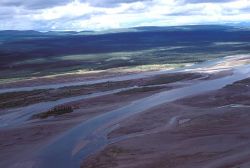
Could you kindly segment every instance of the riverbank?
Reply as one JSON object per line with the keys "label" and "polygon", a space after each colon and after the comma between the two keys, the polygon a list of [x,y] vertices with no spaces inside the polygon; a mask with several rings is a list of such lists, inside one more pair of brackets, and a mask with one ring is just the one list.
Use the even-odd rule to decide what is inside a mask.
{"label": "riverbank", "polygon": [[[108,82],[116,82],[129,80],[140,79],[151,77],[157,75],[161,75],[173,73],[189,72],[192,73],[208,73],[219,72],[223,70],[228,70],[235,66],[239,65],[246,63],[247,59],[248,59],[249,55],[236,55],[230,56],[224,58],[220,58],[196,64],[187,65],[173,68],[168,68],[162,69],[162,66],[155,66],[155,69],[148,69],[141,71],[130,71],[122,70],[122,72],[117,72],[114,70],[109,70],[108,73],[104,72],[98,72],[78,74],[79,73],[73,74],[75,73],[64,74],[57,76],[52,76],[23,80],[11,82],[8,82],[4,84],[0,84],[0,93],[7,93],[14,92],[29,91],[49,89],[56,89],[65,87],[69,87],[85,85],[90,85],[103,83]],[[240,62],[235,65],[233,62]]]}
{"label": "riverbank", "polygon": [[[173,79],[169,82],[165,78],[164,83],[169,84],[169,85],[148,87],[152,84],[157,84],[162,81],[161,79],[167,76],[160,76],[162,77],[151,78],[147,80],[146,79],[141,82],[141,87],[131,88],[130,91],[122,90],[113,93],[112,90],[118,86],[109,89],[112,91],[106,95],[102,94],[98,95],[95,97],[87,94],[88,98],[84,99],[84,96],[78,99],[69,99],[69,101],[63,101],[59,99],[58,104],[60,101],[63,105],[72,107],[75,110],[71,113],[55,117],[51,117],[47,119],[32,119],[32,115],[44,112],[44,110],[49,109],[56,105],[56,100],[49,103],[40,103],[18,109],[8,109],[2,112],[3,115],[0,116],[1,124],[9,124],[7,125],[3,125],[4,127],[0,129],[1,134],[0,135],[1,142],[0,143],[0,150],[4,151],[4,155],[1,155],[0,160],[4,160],[0,165],[6,167],[11,164],[14,158],[17,160],[22,160],[23,156],[34,152],[42,147],[47,145],[47,143],[56,138],[65,132],[77,126],[77,125],[97,116],[116,109],[121,108],[136,100],[144,98],[157,93],[175,88],[181,87],[181,85],[173,85],[174,80]],[[26,150],[29,145],[34,151]],[[145,84],[150,82],[150,85]],[[149,89],[142,89],[144,88],[151,88]],[[22,163],[26,166],[26,163]],[[193,76],[187,75],[191,77]]]}
{"label": "riverbank", "polygon": [[208,168],[221,167],[249,167],[250,163],[249,126],[250,121],[248,112],[250,108],[249,97],[250,99],[250,81],[249,78],[227,86],[219,90],[175,101],[149,110],[139,115],[131,117],[120,123],[118,128],[113,131],[108,135],[110,142],[114,142],[96,155],[91,157],[83,164],[82,168],[91,168],[98,167],[103,168],[114,167],[119,168],[123,167],[150,168],[156,167],[177,168],[183,168],[204,167]]}
{"label": "riverbank", "polygon": [[[248,85],[248,80],[236,86],[231,84],[249,77],[250,68],[248,64],[249,56],[241,57],[228,57],[223,60],[216,60],[189,68],[176,71],[164,71],[154,72],[149,75],[140,74],[128,79],[123,77],[118,80],[109,81],[109,79],[93,81],[87,85],[60,87],[51,91],[42,90],[40,94],[33,94],[38,90],[12,93],[6,93],[5,100],[12,101],[26,99],[16,108],[8,108],[1,110],[0,117],[2,128],[0,128],[0,150],[5,152],[0,157],[0,167],[6,167],[45,168],[52,168],[56,167],[67,168],[80,167],[81,161],[85,161],[83,167],[116,166],[122,165],[141,166],[140,163],[161,158],[161,155],[156,154],[160,143],[163,151],[158,154],[167,154],[169,145],[164,146],[164,142],[171,141],[170,145],[175,146],[174,142],[183,139],[191,129],[196,129],[196,123],[186,132],[182,130],[186,124],[197,120],[200,124],[207,123],[197,119],[203,116],[207,119],[205,114],[209,114],[208,118],[212,123],[217,113],[224,114],[224,108],[228,108],[227,103],[229,98],[225,98],[221,95],[227,94],[236,97],[229,103],[238,103],[232,107],[245,108],[249,105],[242,102],[243,97],[238,97],[237,93],[243,95],[248,94],[248,88],[242,87]],[[32,118],[32,116],[52,109],[58,105],[72,108],[72,112],[46,118]],[[126,158],[129,162],[117,160],[120,156]],[[135,162],[129,158],[133,155],[138,158]],[[133,153],[138,150],[148,154]],[[47,96],[47,101],[39,99]],[[206,98],[214,102],[206,102]],[[144,156],[145,161],[139,157]],[[221,93],[214,97],[217,92]],[[212,94],[207,96],[206,92]],[[214,116],[210,119],[210,114]],[[97,154],[89,157],[93,153]]]}

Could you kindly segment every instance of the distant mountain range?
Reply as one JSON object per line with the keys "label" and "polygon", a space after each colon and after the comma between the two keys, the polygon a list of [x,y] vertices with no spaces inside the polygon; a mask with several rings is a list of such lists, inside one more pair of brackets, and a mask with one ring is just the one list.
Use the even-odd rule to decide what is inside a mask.
{"label": "distant mountain range", "polygon": [[[250,53],[250,30],[246,24],[242,24],[238,25],[204,25],[161,27],[137,27],[126,29],[118,29],[100,32],[86,31],[77,32],[71,31],[60,31],[40,32],[31,30],[25,31],[16,31],[12,30],[0,31],[0,71],[3,76],[7,73],[11,72],[14,76],[22,72],[26,75],[32,73],[40,73],[47,69],[52,73],[59,71],[82,69],[106,69],[116,67],[151,64],[196,62],[227,55],[247,53]],[[120,59],[121,57],[126,59]]]}
{"label": "distant mountain range", "polygon": [[95,35],[104,34],[115,33],[130,32],[151,31],[177,31],[181,30],[185,31],[200,30],[214,30],[239,29],[250,29],[250,23],[246,22],[242,22],[242,23],[229,24],[221,25],[197,25],[177,26],[161,27],[153,26],[137,27],[118,29],[114,29],[103,31],[43,31],[43,32],[32,30],[4,30],[0,31],[0,39],[2,35],[3,36],[12,36],[14,35],[18,37],[19,36],[27,36],[56,35]]}

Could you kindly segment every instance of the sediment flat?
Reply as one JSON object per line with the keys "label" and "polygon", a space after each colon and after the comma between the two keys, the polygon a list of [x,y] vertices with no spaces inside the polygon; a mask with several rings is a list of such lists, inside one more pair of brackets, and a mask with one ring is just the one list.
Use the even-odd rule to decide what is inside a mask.
{"label": "sediment flat", "polygon": [[[80,81],[72,80],[75,76],[55,77],[56,82],[41,83],[39,78],[33,89],[32,82],[27,81],[10,84],[10,88],[3,84],[1,89],[9,89],[30,87],[31,90],[18,90],[0,94],[1,102],[0,119],[1,123],[0,134],[0,167],[23,167],[27,168],[38,167],[71,167],[96,168],[115,167],[119,168],[126,167],[161,167],[176,168],[201,167],[205,166],[209,167],[238,165],[247,167],[249,161],[248,128],[249,118],[248,113],[250,106],[249,99],[250,95],[249,64],[249,56],[235,56],[175,71],[157,71],[149,72],[150,75],[141,74],[125,74],[129,75],[135,75],[130,78],[125,77],[118,80],[110,80],[115,79],[117,74],[78,76]],[[58,113],[50,113],[44,118],[39,118],[40,114],[45,113],[58,106],[70,107],[73,112]],[[63,82],[61,87],[52,88],[49,86]],[[50,87],[41,89],[42,85]],[[70,84],[76,82],[76,86]],[[60,158],[66,158],[59,162]],[[66,77],[65,81],[61,81]]]}
{"label": "sediment flat", "polygon": [[249,117],[250,104],[249,100],[250,96],[250,78],[236,82],[221,89],[211,92],[174,101],[157,107],[123,121],[118,128],[109,133],[108,137],[112,143],[99,153],[88,158],[82,165],[83,168],[92,168],[96,167],[101,168],[115,167],[120,168],[134,168],[151,168],[155,167],[168,168],[186,168],[203,167],[207,168],[222,167],[242,167],[246,168],[250,166],[250,146],[249,139],[250,115]]}

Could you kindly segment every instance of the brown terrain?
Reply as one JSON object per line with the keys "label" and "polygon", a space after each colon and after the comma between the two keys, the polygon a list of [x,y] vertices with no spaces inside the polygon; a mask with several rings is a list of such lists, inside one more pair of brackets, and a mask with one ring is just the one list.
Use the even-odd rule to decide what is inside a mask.
{"label": "brown terrain", "polygon": [[[113,94],[82,100],[72,102],[64,104],[66,106],[73,107],[73,111],[74,112],[60,115],[53,115],[39,118],[39,115],[35,115],[27,122],[17,127],[0,128],[0,152],[1,150],[0,160],[3,161],[0,165],[5,167],[5,160],[7,165],[9,164],[9,158],[16,158],[20,159],[27,154],[32,153],[30,150],[37,150],[42,146],[54,138],[66,131],[72,128],[78,124],[96,116],[123,106],[135,100],[140,99],[165,90],[181,87],[181,85],[172,85],[173,82],[191,80],[197,78],[203,79],[203,74],[171,74],[169,75],[162,75],[144,79],[119,82],[110,82],[84,86],[80,86],[50,90],[39,90],[24,92],[19,92],[5,93],[0,95],[1,99],[1,107],[0,114],[7,114],[9,107],[20,107],[46,100],[49,101],[59,99],[64,97],[73,96],[84,94],[89,94],[93,92],[103,91],[115,89],[137,85],[142,87],[135,88],[127,91],[123,91]],[[47,113],[42,110],[40,114]],[[163,86],[157,86],[162,84],[167,84]],[[204,77],[208,77],[205,74]]]}
{"label": "brown terrain", "polygon": [[[202,168],[250,168],[250,116],[248,112],[250,108],[250,77],[226,86],[220,89],[184,98],[149,108],[141,113],[135,114],[127,118],[123,117],[117,122],[105,122],[91,132],[90,137],[99,137],[94,135],[107,127],[112,128],[107,135],[108,144],[98,148],[98,152],[88,153],[87,159],[82,160],[81,168]],[[45,149],[59,139],[58,143],[71,138],[65,135],[83,124],[116,110],[130,105],[137,101],[162,93],[217,79],[229,77],[234,74],[233,68],[249,63],[249,56],[236,59],[233,57],[209,67],[195,69],[191,71],[161,74],[135,79],[119,81],[109,81],[85,85],[27,91],[0,93],[0,121],[23,118],[21,112],[27,113],[29,117],[16,123],[9,122],[10,125],[0,125],[0,168],[44,168],[35,164],[38,159],[32,158],[40,153],[41,149]],[[113,93],[66,102],[45,110],[36,111],[36,104],[39,108],[39,103],[50,103],[67,98],[106,92],[120,89],[125,89]],[[91,79],[101,79],[107,76],[89,74],[83,79],[79,75],[58,76],[54,78],[58,83],[62,82]],[[76,144],[66,144],[73,146],[72,155],[84,149],[88,143],[79,146],[78,140]],[[22,82],[13,82],[9,87],[24,86],[32,86],[29,79]],[[34,85],[43,83],[41,79],[36,79]],[[85,130],[81,130],[78,134],[82,134]],[[26,107],[34,105],[31,109]],[[87,135],[84,140],[89,140]],[[11,118],[16,115],[20,117]],[[50,80],[45,82],[50,84]],[[0,87],[5,88],[5,84]],[[72,168],[63,166],[62,168]]]}
{"label": "brown terrain", "polygon": [[118,168],[140,168],[160,168],[198,168],[202,167],[207,168],[246,168],[250,167],[250,116],[249,112],[250,108],[250,78],[225,87],[219,90],[192,97],[190,97],[156,107],[147,111],[142,114],[132,117],[120,123],[120,127],[110,133],[107,137],[117,143],[109,144],[104,150],[85,161],[82,166],[84,168],[109,168],[113,167]]}
{"label": "brown terrain", "polygon": [[[13,92],[0,94],[0,100],[1,98],[0,107],[1,109],[8,108],[20,107],[44,101],[51,101],[58,100],[62,98],[89,94],[98,92],[102,92],[117,89],[132,87],[134,86],[143,87],[167,84],[174,82],[194,79],[197,78],[205,77],[205,75],[198,73],[196,74],[188,73],[178,74],[171,74],[159,75],[142,79],[127,80],[123,81],[110,82],[106,82],[95,84],[86,85],[74,86],[65,87],[57,89],[42,89],[31,91],[27,91]],[[161,87],[166,87],[165,85]]]}

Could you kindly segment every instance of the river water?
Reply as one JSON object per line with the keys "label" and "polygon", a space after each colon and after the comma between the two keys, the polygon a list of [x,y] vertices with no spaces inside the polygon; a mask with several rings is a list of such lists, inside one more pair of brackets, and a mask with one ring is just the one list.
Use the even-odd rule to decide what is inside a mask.
{"label": "river water", "polygon": [[67,98],[63,98],[55,101],[42,102],[23,107],[12,109],[7,110],[6,114],[0,116],[0,128],[5,127],[12,127],[21,124],[29,119],[34,115],[43,112],[45,112],[56,106],[71,102],[99,97],[112,94],[118,93],[124,91],[133,89],[138,87],[134,86],[136,87],[131,87],[101,92],[94,93],[86,95],[76,96]]}
{"label": "river water", "polygon": [[167,70],[157,71],[146,72],[135,74],[126,75],[120,76],[111,77],[103,79],[93,80],[85,81],[73,82],[63,83],[51,84],[35,86],[22,87],[12,88],[0,88],[0,94],[11,92],[30,91],[41,89],[56,89],[64,87],[76,86],[87,85],[102,83],[107,82],[115,82],[128,80],[139,79],[150,77],[155,75],[159,75],[169,73],[175,73],[184,71],[191,71],[198,68],[203,68],[212,66],[225,59],[220,58],[219,59],[215,59],[201,63],[195,64],[189,67],[179,68],[171,70]]}
{"label": "river water", "polygon": [[[64,168],[79,168],[82,161],[92,154],[106,146],[110,142],[106,139],[106,135],[110,130],[109,126],[113,125],[126,118],[154,107],[162,104],[174,101],[178,99],[203,93],[219,89],[227,85],[246,78],[250,76],[250,65],[244,65],[246,66],[237,67],[232,75],[214,80],[202,81],[196,84],[189,86],[159,93],[153,95],[133,102],[123,107],[103,114],[86,121],[80,124],[74,128],[68,131],[59,137],[53,140],[50,144],[39,151],[37,155],[35,155],[33,159],[37,161],[36,167],[41,168],[53,168],[57,167]],[[83,142],[86,143],[86,146],[77,152],[73,152],[76,147]]]}

